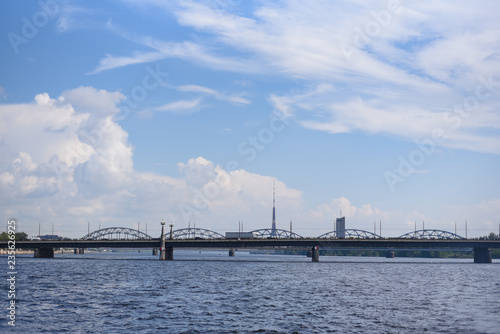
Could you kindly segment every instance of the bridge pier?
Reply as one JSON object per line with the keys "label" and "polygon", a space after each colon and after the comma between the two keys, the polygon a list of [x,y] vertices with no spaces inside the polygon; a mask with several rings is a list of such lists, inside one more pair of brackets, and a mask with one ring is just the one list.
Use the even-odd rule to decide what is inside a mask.
{"label": "bridge pier", "polygon": [[156,256],[157,254],[158,256],[158,249],[157,248],[153,248],[152,253],[152,255]]}
{"label": "bridge pier", "polygon": [[482,247],[475,247],[474,250],[474,263],[492,263],[492,260],[491,249]]}
{"label": "bridge pier", "polygon": [[229,257],[234,257],[235,255],[235,250],[234,249],[230,249],[229,252]]}
{"label": "bridge pier", "polygon": [[159,260],[166,260],[166,256],[165,241],[164,227],[165,223],[164,221],[161,221],[161,241],[160,252],[160,256]]}
{"label": "bridge pier", "polygon": [[41,247],[43,248],[39,248],[35,249],[34,254],[34,258],[54,258],[54,250],[53,248],[45,247]]}
{"label": "bridge pier", "polygon": [[174,248],[172,247],[166,247],[166,251],[165,249],[166,255],[166,260],[170,261],[173,260],[174,260],[173,251],[174,253]]}
{"label": "bridge pier", "polygon": [[387,251],[386,254],[386,258],[394,258],[395,256],[395,252],[393,251]]}
{"label": "bridge pier", "polygon": [[319,248],[318,246],[314,246],[313,248],[312,246],[312,262],[319,262]]}

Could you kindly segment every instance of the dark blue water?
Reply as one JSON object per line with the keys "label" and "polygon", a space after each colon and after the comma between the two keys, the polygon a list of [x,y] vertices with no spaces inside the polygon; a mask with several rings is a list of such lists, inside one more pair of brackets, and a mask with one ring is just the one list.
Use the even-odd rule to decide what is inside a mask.
{"label": "dark blue water", "polygon": [[[486,264],[475,264],[470,260],[442,260],[335,257],[322,256],[319,263],[311,263],[309,258],[294,256],[252,255],[239,253],[233,258],[229,258],[226,252],[205,254],[175,252],[176,262],[161,262],[148,252],[136,253],[107,253],[76,255],[57,254],[55,259],[37,259],[18,255],[16,328],[13,332],[2,315],[0,331],[7,333],[288,333],[500,333],[500,263]],[[1,299],[5,310],[7,303],[7,285],[2,283]],[[5,256],[2,262],[7,266]]]}

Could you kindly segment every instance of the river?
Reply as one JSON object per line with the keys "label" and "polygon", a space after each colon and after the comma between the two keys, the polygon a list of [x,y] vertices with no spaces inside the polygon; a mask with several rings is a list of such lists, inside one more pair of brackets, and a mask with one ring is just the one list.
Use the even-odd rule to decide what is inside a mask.
{"label": "river", "polygon": [[[16,326],[11,328],[5,315],[0,322],[0,332],[9,333],[278,333],[500,333],[500,263],[474,264],[471,259],[428,259],[348,257],[321,257],[318,264],[303,256],[259,255],[237,252],[235,257],[229,257],[227,252],[203,252],[175,251],[175,261],[161,261],[149,251],[135,252],[95,253],[82,255],[56,254],[54,259],[35,259],[27,255],[18,255],[16,261]],[[3,309],[6,316],[8,286],[3,279]]]}

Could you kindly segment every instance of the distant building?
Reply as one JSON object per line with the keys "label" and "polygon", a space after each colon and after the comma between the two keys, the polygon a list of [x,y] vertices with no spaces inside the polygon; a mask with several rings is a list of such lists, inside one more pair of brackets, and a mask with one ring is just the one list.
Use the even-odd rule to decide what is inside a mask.
{"label": "distant building", "polygon": [[337,238],[342,239],[346,238],[345,237],[345,217],[341,217],[336,219],[336,230]]}

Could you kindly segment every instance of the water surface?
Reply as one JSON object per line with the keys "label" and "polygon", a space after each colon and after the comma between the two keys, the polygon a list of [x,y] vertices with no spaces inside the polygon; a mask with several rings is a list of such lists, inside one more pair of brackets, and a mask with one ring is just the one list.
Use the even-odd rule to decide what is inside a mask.
{"label": "water surface", "polygon": [[[148,251],[127,253],[59,254],[53,259],[39,259],[18,255],[16,331],[8,326],[4,316],[0,324],[2,332],[37,333],[284,333],[500,333],[500,263],[486,264],[475,264],[469,259],[396,259],[353,257],[321,257],[319,263],[313,263],[307,258],[300,256],[256,255],[240,252],[232,259],[224,252],[175,252],[175,261],[161,262]],[[7,305],[7,285],[3,283],[3,302]]]}

